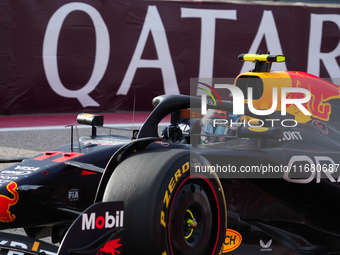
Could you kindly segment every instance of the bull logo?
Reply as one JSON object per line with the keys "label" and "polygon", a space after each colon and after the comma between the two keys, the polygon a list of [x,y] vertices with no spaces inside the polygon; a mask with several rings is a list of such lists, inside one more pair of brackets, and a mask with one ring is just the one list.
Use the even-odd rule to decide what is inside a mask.
{"label": "bull logo", "polygon": [[5,222],[11,222],[15,220],[16,216],[9,211],[10,207],[11,206],[15,205],[18,202],[19,196],[18,192],[16,191],[17,185],[15,182],[10,182],[6,187],[9,192],[13,195],[13,198],[8,197],[4,195],[0,195],[0,221]]}
{"label": "bull logo", "polygon": [[117,250],[116,249],[123,245],[119,243],[120,239],[121,238],[109,241],[101,248],[99,250],[97,253],[97,255],[111,254],[112,255],[120,254],[121,253]]}
{"label": "bull logo", "polygon": [[[332,105],[328,102],[334,99],[340,99],[340,91],[339,86],[322,79],[310,74],[294,72],[288,72],[292,80],[292,86],[307,89],[311,94],[311,100],[303,104],[308,110],[312,115],[312,117],[325,121],[329,121],[332,110]],[[290,113],[296,115],[298,121],[303,123],[307,122],[311,120],[311,116],[302,116],[301,114],[297,116],[293,109]]]}

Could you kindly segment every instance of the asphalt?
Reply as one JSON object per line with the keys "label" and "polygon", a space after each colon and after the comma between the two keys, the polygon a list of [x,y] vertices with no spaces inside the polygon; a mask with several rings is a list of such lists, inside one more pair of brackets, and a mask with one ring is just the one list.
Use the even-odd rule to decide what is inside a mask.
{"label": "asphalt", "polygon": [[[64,114],[30,115],[10,115],[8,116],[0,115],[0,130],[8,130],[18,128],[26,128],[49,127],[58,127],[76,123],[77,119],[78,113],[72,113],[70,114]],[[129,112],[120,112],[118,113],[93,113],[96,115],[100,115],[104,116],[104,125],[110,125],[112,124],[117,125],[124,125],[138,123],[144,123],[150,113],[148,112],[135,112],[137,113]]]}

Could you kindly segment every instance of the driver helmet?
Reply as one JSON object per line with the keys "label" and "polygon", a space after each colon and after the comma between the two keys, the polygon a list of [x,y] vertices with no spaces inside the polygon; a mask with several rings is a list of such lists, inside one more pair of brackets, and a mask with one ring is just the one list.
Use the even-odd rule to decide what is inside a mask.
{"label": "driver helmet", "polygon": [[238,121],[238,116],[230,112],[219,110],[212,109],[208,109],[206,115],[202,118],[201,123],[201,143],[205,144],[209,143],[224,142],[228,137],[232,138],[237,136],[237,131],[236,127],[231,127],[231,123]]}

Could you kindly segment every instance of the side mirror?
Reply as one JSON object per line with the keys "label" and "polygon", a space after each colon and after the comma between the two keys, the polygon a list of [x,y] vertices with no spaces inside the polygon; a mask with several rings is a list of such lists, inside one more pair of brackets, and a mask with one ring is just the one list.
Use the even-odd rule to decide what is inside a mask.
{"label": "side mirror", "polygon": [[99,127],[103,126],[104,118],[104,116],[100,115],[95,115],[84,113],[82,113],[77,116],[77,121],[79,124],[90,125],[92,126],[92,136],[96,136],[96,127],[99,126]]}

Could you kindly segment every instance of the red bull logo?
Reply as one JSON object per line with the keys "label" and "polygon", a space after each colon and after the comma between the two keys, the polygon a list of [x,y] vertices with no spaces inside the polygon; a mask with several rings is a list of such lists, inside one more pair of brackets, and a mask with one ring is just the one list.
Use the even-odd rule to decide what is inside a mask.
{"label": "red bull logo", "polygon": [[[308,109],[311,114],[304,122],[311,120],[311,116],[317,118],[321,120],[328,121],[331,114],[331,104],[327,102],[333,99],[340,99],[340,91],[338,86],[320,78],[310,74],[297,72],[287,72],[290,76],[292,80],[292,87],[298,87],[303,88],[309,90],[311,94],[311,99],[303,105]],[[291,113],[294,114],[294,112]]]}
{"label": "red bull logo", "polygon": [[9,192],[13,195],[13,198],[3,195],[0,195],[0,221],[3,222],[11,222],[15,220],[16,216],[9,211],[10,207],[14,205],[18,202],[19,198],[19,195],[17,191],[16,192],[17,184],[14,182],[10,182],[6,187]]}

